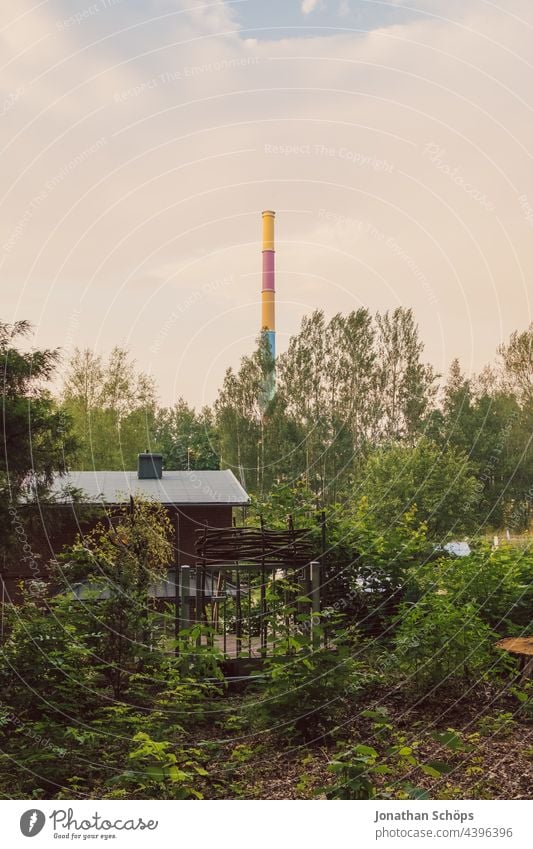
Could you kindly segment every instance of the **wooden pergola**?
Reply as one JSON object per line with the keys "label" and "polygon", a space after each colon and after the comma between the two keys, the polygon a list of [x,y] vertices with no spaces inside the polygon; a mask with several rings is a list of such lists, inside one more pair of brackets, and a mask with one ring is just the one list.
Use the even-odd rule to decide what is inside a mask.
{"label": "wooden pergola", "polygon": [[310,638],[317,645],[318,632],[314,624],[320,613],[320,562],[316,559],[315,542],[307,529],[294,529],[290,520],[287,530],[245,527],[212,528],[206,525],[196,531],[196,570],[184,565],[180,567],[179,585],[181,629],[189,629],[197,625],[205,626],[205,634],[197,637],[198,645],[203,640],[218,644],[227,658],[242,659],[263,658],[271,654],[281,638],[279,633],[302,633],[301,614],[309,614]]}

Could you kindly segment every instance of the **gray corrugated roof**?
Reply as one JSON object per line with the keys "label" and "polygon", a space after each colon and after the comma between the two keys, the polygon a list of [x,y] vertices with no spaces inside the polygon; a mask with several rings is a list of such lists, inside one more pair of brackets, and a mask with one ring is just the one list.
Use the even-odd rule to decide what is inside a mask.
{"label": "gray corrugated roof", "polygon": [[207,471],[164,471],[162,479],[138,479],[136,471],[73,471],[61,476],[56,476],[52,486],[52,493],[58,503],[68,503],[71,499],[61,494],[65,487],[72,487],[83,491],[89,503],[119,504],[129,501],[130,495],[137,495],[169,505],[220,505],[243,506],[249,503],[248,495],[230,470]]}

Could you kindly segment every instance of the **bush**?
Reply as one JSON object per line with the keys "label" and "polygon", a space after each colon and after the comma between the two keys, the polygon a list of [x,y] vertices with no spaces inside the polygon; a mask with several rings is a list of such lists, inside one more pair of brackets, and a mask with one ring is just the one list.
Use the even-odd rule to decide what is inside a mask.
{"label": "bush", "polygon": [[[281,653],[266,662],[267,681],[263,689],[258,711],[262,725],[284,736],[295,736],[308,741],[329,732],[344,701],[349,697],[355,695],[363,685],[364,677],[360,664],[352,659],[348,641],[343,644],[343,635],[339,632],[336,638],[336,647],[313,650],[311,642],[306,635],[291,636],[292,655],[284,657]],[[286,653],[285,648],[279,651]]]}
{"label": "bush", "polygon": [[407,678],[407,684],[419,692],[427,694],[441,689],[471,684],[489,676],[495,665],[502,662],[492,649],[498,637],[477,614],[475,604],[455,606],[445,594],[429,593],[416,604],[404,603],[400,609],[399,626],[395,635],[395,659],[399,669]]}
{"label": "bush", "polygon": [[418,520],[416,507],[404,514],[397,523],[385,532],[381,529],[375,515],[371,510],[367,499],[363,496],[355,506],[329,522],[331,545],[326,561],[326,605],[358,622],[358,627],[371,633],[385,628],[387,622],[396,612],[406,578],[410,569],[427,558],[431,548],[426,535],[426,526]]}
{"label": "bush", "polygon": [[119,703],[85,712],[81,709],[63,714],[57,706],[55,713],[36,702],[33,719],[27,712],[22,717],[4,703],[0,715],[0,735],[3,753],[0,757],[0,794],[18,798],[71,798],[79,794],[97,798],[200,798],[206,779],[201,750],[191,745],[191,739],[213,715],[213,687],[181,678],[176,668],[169,662],[160,672],[160,681],[145,682],[144,699],[146,707]]}
{"label": "bush", "polygon": [[376,788],[370,778],[379,771],[378,760],[378,752],[372,747],[365,745],[359,744],[343,752],[328,764],[328,771],[334,775],[335,781],[325,791],[326,798],[332,800],[368,800],[376,797]]}
{"label": "bush", "polygon": [[200,799],[204,797],[198,786],[200,779],[208,774],[200,762],[201,754],[200,750],[190,747],[186,748],[177,746],[168,741],[156,741],[146,732],[139,732],[134,735],[131,748],[127,757],[129,769],[106,782],[116,790],[104,795],[108,797],[122,796],[122,790],[126,798],[189,799]]}
{"label": "bush", "polygon": [[8,635],[0,653],[0,686],[4,702],[9,704],[20,719],[51,718],[86,715],[98,704],[98,696],[95,691],[98,673],[91,648],[91,642],[98,627],[85,608],[76,600],[61,596],[47,601],[27,593],[22,606],[10,610],[7,622]]}
{"label": "bush", "polygon": [[428,592],[438,591],[444,594],[459,607],[469,602],[474,606],[477,614],[481,619],[501,634],[517,635],[531,628],[533,605],[533,552],[529,549],[521,550],[505,544],[494,550],[487,544],[482,544],[469,557],[446,559],[412,569],[409,574],[411,597],[418,599]]}

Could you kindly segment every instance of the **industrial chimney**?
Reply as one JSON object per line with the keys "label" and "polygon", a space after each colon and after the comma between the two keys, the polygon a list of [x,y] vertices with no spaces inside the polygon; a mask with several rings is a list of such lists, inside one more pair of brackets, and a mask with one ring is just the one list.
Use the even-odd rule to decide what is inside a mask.
{"label": "industrial chimney", "polygon": [[[262,308],[261,331],[265,333],[270,353],[274,361],[276,355],[275,332],[275,256],[274,231],[275,211],[266,210],[262,212],[263,233],[262,256]],[[262,395],[261,405],[264,410],[275,395],[275,368],[273,367],[266,377]]]}
{"label": "industrial chimney", "polygon": [[267,337],[272,357],[275,358],[275,258],[274,231],[275,211],[266,210],[262,212],[263,232],[262,261],[262,322],[261,329],[267,333]]}

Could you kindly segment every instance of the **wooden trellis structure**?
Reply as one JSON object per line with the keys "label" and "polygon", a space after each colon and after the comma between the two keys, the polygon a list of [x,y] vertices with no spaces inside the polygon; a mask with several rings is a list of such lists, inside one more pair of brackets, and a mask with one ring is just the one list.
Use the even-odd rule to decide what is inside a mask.
{"label": "wooden trellis structure", "polygon": [[294,529],[291,519],[287,530],[243,527],[213,528],[206,526],[197,530],[196,539],[197,567],[180,566],[179,584],[181,629],[189,629],[200,623],[203,627],[196,638],[198,646],[203,641],[218,645],[227,658],[242,659],[265,658],[287,642],[287,651],[291,651],[291,635],[301,634],[307,625],[313,642],[317,645],[318,631],[315,624],[320,612],[320,563],[315,559],[315,545],[306,529]]}

